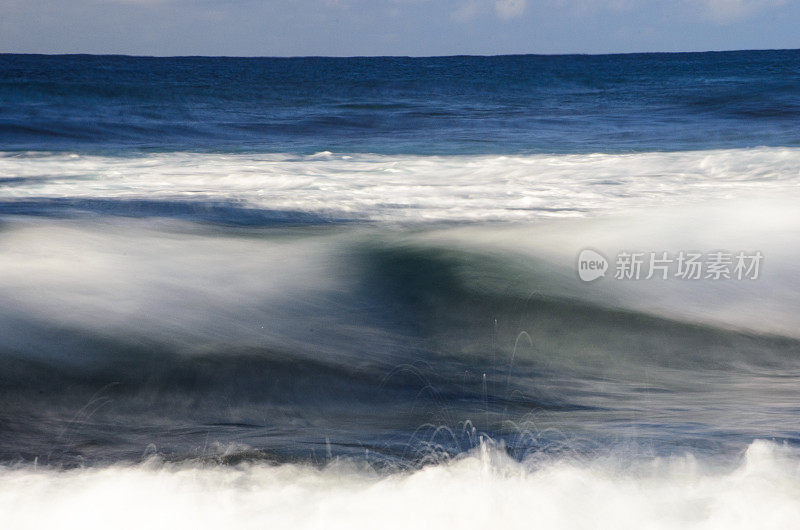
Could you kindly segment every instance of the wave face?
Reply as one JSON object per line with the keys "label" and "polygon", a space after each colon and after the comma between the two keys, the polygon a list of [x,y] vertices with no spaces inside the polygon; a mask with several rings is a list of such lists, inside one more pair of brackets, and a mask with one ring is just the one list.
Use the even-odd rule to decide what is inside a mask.
{"label": "wave face", "polygon": [[800,111],[800,51],[752,51],[718,53],[599,56],[525,56],[414,58],[252,58],[164,58],[0,55],[0,131],[4,149],[135,149],[237,151],[242,150],[311,153],[320,151],[435,154],[549,152],[619,152],[635,150],[673,150],[800,145],[796,124]]}
{"label": "wave face", "polygon": [[[253,59],[0,56],[0,528],[78,527],[403,527],[415,526],[591,528],[792,528],[798,526],[800,363],[800,245],[797,51],[600,57],[524,57],[404,59]],[[622,252],[760,252],[765,257],[757,280],[580,280],[576,260],[584,248],[613,261]]]}
{"label": "wave face", "polygon": [[[340,456],[364,458],[380,466],[415,467],[433,454],[454,455],[476,447],[482,437],[500,442],[518,459],[533,453],[585,453],[632,443],[646,454],[736,454],[758,437],[794,443],[800,348],[797,322],[799,293],[793,278],[798,255],[797,210],[783,198],[668,207],[608,215],[512,224],[281,223],[222,223],[141,208],[138,215],[106,215],[103,209],[62,216],[52,214],[77,203],[49,202],[46,216],[36,209],[6,214],[0,235],[0,296],[9,302],[0,310],[2,431],[0,457],[7,462],[32,462],[60,466],[140,461],[154,452],[168,459],[217,458],[207,447],[242,446],[231,459],[320,460]],[[611,256],[621,249],[653,245],[663,248],[757,248],[769,257],[769,273],[755,282],[602,281],[586,285],[575,275],[575,256],[587,243]]]}

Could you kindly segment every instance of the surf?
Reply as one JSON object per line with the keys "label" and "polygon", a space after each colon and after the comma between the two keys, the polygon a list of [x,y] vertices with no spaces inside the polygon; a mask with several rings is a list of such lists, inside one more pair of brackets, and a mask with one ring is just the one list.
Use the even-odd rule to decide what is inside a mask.
{"label": "surf", "polygon": [[[388,528],[453,525],[466,528],[481,528],[498,523],[510,528],[528,528],[532,524],[555,528],[680,528],[723,529],[756,527],[782,529],[800,524],[798,497],[798,456],[796,450],[759,440],[751,443],[732,465],[721,465],[684,455],[665,459],[637,459],[618,454],[585,459],[565,458],[530,459],[520,462],[508,458],[501,449],[488,442],[456,458],[407,471],[388,473],[358,462],[338,460],[323,466],[288,464],[245,463],[229,466],[166,463],[154,458],[137,466],[115,466],[75,470],[56,470],[28,467],[0,467],[0,520],[14,528],[73,525],[100,527],[111,525],[122,528],[215,528],[220,525],[248,528],[290,524],[298,528],[382,526]],[[442,500],[441,492],[448,492],[447,501]]]}

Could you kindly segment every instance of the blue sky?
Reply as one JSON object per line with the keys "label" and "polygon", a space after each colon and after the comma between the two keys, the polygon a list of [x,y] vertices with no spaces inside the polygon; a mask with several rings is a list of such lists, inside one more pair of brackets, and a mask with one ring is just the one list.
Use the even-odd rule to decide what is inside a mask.
{"label": "blue sky", "polygon": [[800,0],[276,0],[0,0],[0,52],[61,53],[121,53],[139,55],[235,55],[239,56],[350,55],[429,55],[531,53],[599,53],[774,48],[800,48]]}

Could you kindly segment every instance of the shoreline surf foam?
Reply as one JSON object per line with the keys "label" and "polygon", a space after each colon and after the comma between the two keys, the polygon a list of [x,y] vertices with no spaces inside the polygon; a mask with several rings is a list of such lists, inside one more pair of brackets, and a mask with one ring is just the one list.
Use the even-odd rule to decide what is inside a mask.
{"label": "shoreline surf foam", "polygon": [[800,525],[800,460],[796,450],[764,441],[754,441],[733,467],[716,467],[689,456],[644,460],[610,457],[576,460],[568,457],[518,462],[486,444],[457,458],[411,471],[387,473],[341,459],[321,468],[294,464],[273,465],[253,463],[230,466],[206,466],[194,464],[168,464],[153,460],[134,466],[119,465],[59,471],[28,466],[0,468],[0,523],[5,528],[155,528],[174,529],[291,527],[296,528],[485,528],[492,526],[519,528],[710,529],[786,529]]}

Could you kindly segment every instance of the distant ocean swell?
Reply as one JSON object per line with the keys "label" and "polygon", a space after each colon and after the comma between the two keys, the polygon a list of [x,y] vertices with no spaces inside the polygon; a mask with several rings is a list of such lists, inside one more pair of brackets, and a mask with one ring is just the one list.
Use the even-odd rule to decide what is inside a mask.
{"label": "distant ocean swell", "polygon": [[406,58],[174,58],[8,55],[0,54],[0,135],[3,149],[108,151],[126,150],[311,153],[321,151],[398,154],[585,153],[707,149],[800,145],[796,122],[800,114],[800,54],[797,50],[683,54],[639,54],[608,56],[534,56]]}

